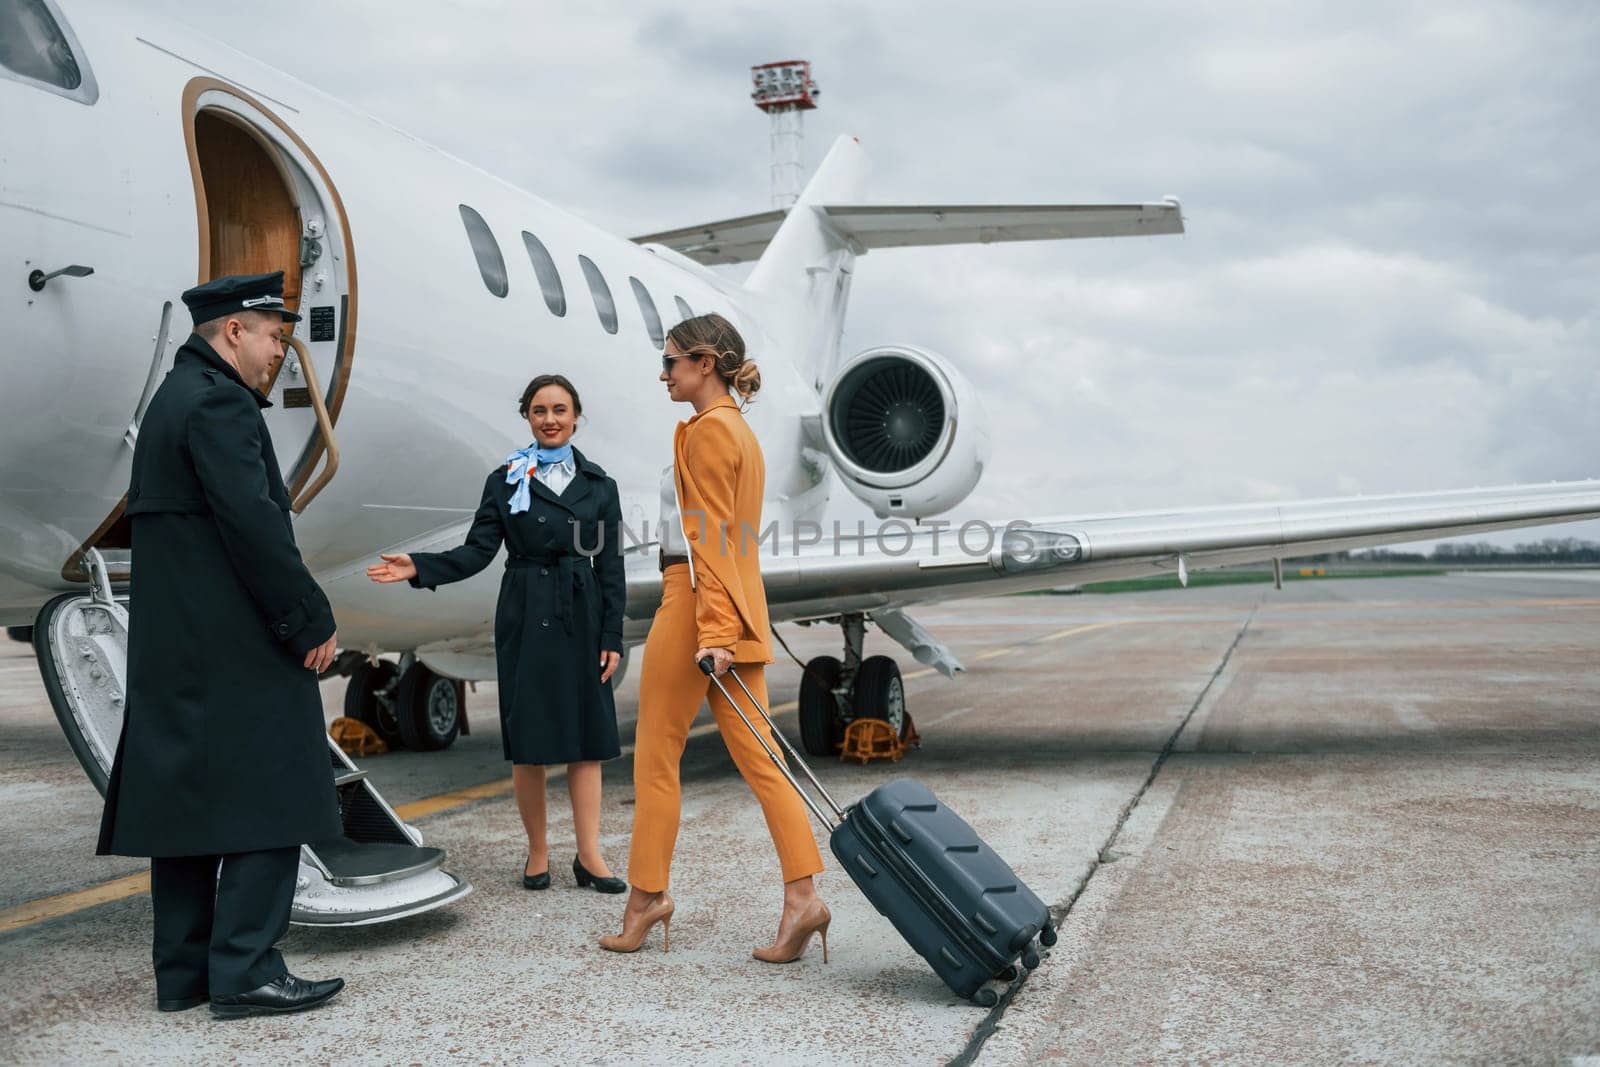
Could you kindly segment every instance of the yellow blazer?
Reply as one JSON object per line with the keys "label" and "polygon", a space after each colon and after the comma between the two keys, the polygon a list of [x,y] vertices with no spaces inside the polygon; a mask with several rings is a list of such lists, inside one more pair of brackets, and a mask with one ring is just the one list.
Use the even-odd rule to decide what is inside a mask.
{"label": "yellow blazer", "polygon": [[697,643],[700,647],[733,649],[735,662],[773,663],[767,605],[760,570],[760,523],[764,489],[764,460],[758,441],[731,396],[723,396],[677,426],[674,439],[675,481],[684,533],[691,553],[696,600]]}

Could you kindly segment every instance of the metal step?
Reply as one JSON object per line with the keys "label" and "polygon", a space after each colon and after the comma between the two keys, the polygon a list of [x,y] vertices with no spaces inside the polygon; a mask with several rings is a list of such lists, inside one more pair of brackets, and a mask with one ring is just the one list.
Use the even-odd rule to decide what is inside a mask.
{"label": "metal step", "polygon": [[341,787],[363,781],[367,778],[368,772],[364,770],[346,770],[336,775],[334,781],[335,787]]}
{"label": "metal step", "polygon": [[443,849],[385,842],[355,842],[343,837],[308,844],[304,847],[334,886],[362,886],[402,880],[435,869],[443,863],[446,854]]}

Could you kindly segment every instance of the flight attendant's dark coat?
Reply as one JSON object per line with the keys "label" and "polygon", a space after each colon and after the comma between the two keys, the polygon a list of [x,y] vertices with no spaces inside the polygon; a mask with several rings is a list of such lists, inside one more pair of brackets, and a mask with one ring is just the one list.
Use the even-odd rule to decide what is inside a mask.
{"label": "flight attendant's dark coat", "polygon": [[305,654],[335,633],[331,606],[300,558],[290,520],[290,504],[260,409],[270,404],[196,334],[182,346],[140,425],[126,510],[132,525],[132,561],[126,715],[110,779],[98,848],[99,853],[162,857],[215,855],[293,846],[342,834],[316,676],[303,665]]}
{"label": "flight attendant's dark coat", "polygon": [[613,759],[620,751],[611,683],[600,683],[599,652],[621,651],[626,584],[620,545],[621,509],[616,483],[574,447],[575,475],[559,496],[532,476],[529,510],[513,515],[509,509],[515,486],[506,482],[507,466],[496,467],[486,478],[481,500],[464,545],[447,552],[410,554],[418,572],[411,585],[429,589],[475,575],[490,564],[504,541],[508,555],[495,614],[495,641],[503,746],[506,759],[519,764],[553,764]]}

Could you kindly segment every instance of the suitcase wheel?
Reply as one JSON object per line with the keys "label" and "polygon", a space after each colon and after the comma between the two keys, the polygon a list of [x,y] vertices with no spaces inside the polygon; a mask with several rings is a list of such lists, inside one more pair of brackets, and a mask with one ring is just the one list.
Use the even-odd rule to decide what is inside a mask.
{"label": "suitcase wheel", "polygon": [[1057,940],[1057,933],[1053,926],[1047,924],[1042,929],[1039,935],[1040,944],[1046,947],[1050,947],[1056,944]]}
{"label": "suitcase wheel", "polygon": [[1014,966],[1007,966],[993,976],[996,980],[1008,983],[1015,980],[1018,972]]}
{"label": "suitcase wheel", "polygon": [[1024,951],[1021,957],[1021,962],[1024,967],[1031,971],[1039,966],[1041,961],[1039,955],[1032,947]]}
{"label": "suitcase wheel", "polygon": [[998,995],[993,989],[985,987],[979,989],[972,995],[971,999],[974,1004],[987,1008],[995,1006],[998,1002]]}

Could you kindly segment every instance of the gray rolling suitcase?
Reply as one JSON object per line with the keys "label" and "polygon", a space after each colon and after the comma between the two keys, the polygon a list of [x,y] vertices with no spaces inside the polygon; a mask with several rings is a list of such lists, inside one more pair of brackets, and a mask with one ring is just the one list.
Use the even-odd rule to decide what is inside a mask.
{"label": "gray rolling suitcase", "polygon": [[1047,947],[1057,940],[1048,909],[964,820],[939,802],[929,789],[912,779],[897,779],[877,788],[846,810],[838,806],[733,669],[727,672],[817,790],[833,815],[808,794],[711,668],[709,656],[699,662],[830,835],[831,849],[861,890],[952,990],[984,1007],[997,1003],[997,994],[986,982],[1013,978],[1017,961],[1031,969],[1040,963],[1034,940]]}

